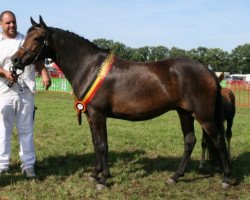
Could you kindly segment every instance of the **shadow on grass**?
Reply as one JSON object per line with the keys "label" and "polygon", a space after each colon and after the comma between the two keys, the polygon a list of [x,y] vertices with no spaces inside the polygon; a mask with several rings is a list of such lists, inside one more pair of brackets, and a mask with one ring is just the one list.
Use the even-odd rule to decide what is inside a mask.
{"label": "shadow on grass", "polygon": [[244,152],[244,153],[238,156],[232,160],[233,170],[233,176],[235,179],[235,185],[237,185],[244,181],[247,176],[250,176],[250,152]]}
{"label": "shadow on grass", "polygon": [[[177,169],[180,163],[181,159],[181,157],[169,157],[157,156],[159,157],[151,158],[146,157],[141,159],[136,163],[140,164],[142,169],[146,171],[147,172],[143,175],[147,176],[156,172],[166,171],[175,172]],[[199,164],[199,161],[197,160],[193,160],[191,159],[188,164],[187,169],[187,171],[197,169]]]}
{"label": "shadow on grass", "polygon": [[[166,171],[171,173],[170,177],[172,174],[173,175],[178,168],[181,161],[182,157],[165,157],[159,156],[155,158],[149,158],[147,157],[140,160],[137,163],[141,165],[141,167],[139,167],[145,171],[146,172],[141,175],[141,177],[146,177],[150,175],[158,172],[162,172]],[[191,159],[190,160],[185,171],[185,173],[187,173],[191,171],[195,171],[200,175],[193,178],[189,178],[188,180],[185,176],[177,181],[184,182],[192,182],[196,181],[213,176],[213,173],[211,173],[211,169],[207,167],[211,165],[209,165],[205,166],[205,170],[199,171],[198,172],[199,160],[195,160]],[[165,177],[165,178],[169,178],[169,177]]]}
{"label": "shadow on grass", "polygon": [[[42,161],[37,161],[35,166],[36,174],[36,180],[42,181],[46,180],[47,177],[56,175],[57,179],[64,180],[69,176],[79,171],[83,171],[85,173],[90,173],[94,169],[95,157],[94,153],[86,153],[88,154],[77,155],[73,154],[69,154],[62,156],[52,156],[44,158]],[[10,166],[9,174],[4,174],[0,176],[0,187],[5,187],[5,186],[17,183],[17,182],[25,180],[25,177],[21,174],[20,169],[20,164],[16,164]],[[136,150],[135,151],[113,152],[109,152],[109,159],[110,167],[112,167],[112,164],[117,162],[122,159],[125,163],[134,160],[138,156],[145,154],[145,151]]]}
{"label": "shadow on grass", "polygon": [[[77,155],[70,154],[63,156],[53,156],[45,158],[41,161],[37,161],[36,166],[37,180],[41,181],[45,180],[48,176],[55,176],[62,180],[66,179],[69,176],[78,172],[78,171],[82,171],[85,173],[90,173],[94,168],[94,153],[87,153],[89,154]],[[136,172],[138,170],[143,170],[146,172],[141,175],[141,177],[145,177],[156,172],[167,171],[174,173],[178,167],[182,157],[166,157],[160,156],[153,158],[145,157],[146,151],[136,150],[134,151],[115,152],[113,151],[109,152],[109,158],[110,168],[114,164],[121,161],[125,163],[134,162],[136,166],[131,169],[130,173]],[[236,180],[234,185],[237,185],[244,181],[245,177],[250,175],[250,152],[246,152],[236,157],[233,161],[233,176]],[[1,175],[0,188],[11,184],[14,184],[19,181],[23,181],[25,179],[20,172],[20,165],[17,164],[10,167],[10,173],[8,174]],[[197,170],[199,164],[199,160],[193,160],[191,159],[187,167],[186,172],[191,171]],[[208,175],[199,178],[195,178],[191,180],[181,180],[191,182],[199,179],[208,177]]]}
{"label": "shadow on grass", "polygon": [[[144,157],[135,162],[140,165],[140,167],[132,170],[130,171],[133,172],[137,170],[142,169],[146,172],[141,175],[141,177],[143,177],[148,176],[156,172],[168,171],[173,173],[177,170],[182,158],[183,157],[165,157],[159,156],[155,158]],[[232,183],[234,186],[238,185],[244,181],[246,177],[250,176],[250,152],[244,152],[234,159],[232,161]],[[202,175],[202,176],[197,177],[189,179],[185,178],[180,180],[180,181],[185,182],[191,182],[210,177],[214,175],[216,173],[218,173],[223,174],[218,171],[218,169],[211,168],[212,166],[207,162],[204,170],[199,172],[198,168],[200,160],[196,160],[190,159],[185,172],[196,171]]]}

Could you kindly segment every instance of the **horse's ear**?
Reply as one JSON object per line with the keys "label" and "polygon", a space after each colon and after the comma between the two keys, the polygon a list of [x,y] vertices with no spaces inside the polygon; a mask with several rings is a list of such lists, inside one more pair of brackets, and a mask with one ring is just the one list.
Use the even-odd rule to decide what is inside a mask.
{"label": "horse's ear", "polygon": [[47,27],[47,26],[43,20],[40,14],[39,17],[40,24],[45,30]]}
{"label": "horse's ear", "polygon": [[30,18],[32,26],[34,26],[34,27],[38,25],[33,19],[31,16]]}
{"label": "horse's ear", "polygon": [[224,78],[224,72],[222,72],[218,78],[220,83]]}

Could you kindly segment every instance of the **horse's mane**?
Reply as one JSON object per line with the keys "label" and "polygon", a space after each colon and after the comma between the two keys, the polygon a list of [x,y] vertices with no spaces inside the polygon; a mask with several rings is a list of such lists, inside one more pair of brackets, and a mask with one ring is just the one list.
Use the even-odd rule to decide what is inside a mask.
{"label": "horse's mane", "polygon": [[[64,30],[59,28],[51,27],[47,27],[53,32],[55,32],[65,34],[69,36],[74,40],[81,42],[85,42],[85,44],[89,45],[98,50],[103,51],[108,53],[111,51],[108,49],[103,49],[99,47],[98,46],[87,39],[83,37],[78,35],[78,34],[71,32],[67,30]],[[33,26],[28,29],[27,34],[33,30],[34,30],[35,26],[34,28]],[[41,27],[39,24],[38,27]]]}

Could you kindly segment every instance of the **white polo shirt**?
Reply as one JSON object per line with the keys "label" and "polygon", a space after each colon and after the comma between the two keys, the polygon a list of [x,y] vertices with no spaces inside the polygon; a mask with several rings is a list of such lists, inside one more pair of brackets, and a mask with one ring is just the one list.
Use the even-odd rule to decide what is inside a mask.
{"label": "white polo shirt", "polygon": [[[16,38],[5,38],[1,32],[0,35],[0,67],[4,68],[5,70],[9,71],[9,68],[13,65],[11,61],[11,58],[18,49],[23,43],[25,39],[24,35],[18,32]],[[18,78],[18,82],[23,88],[27,88],[27,87],[32,91],[30,92],[35,93],[35,70],[33,65],[28,65],[30,66],[26,66],[24,71]],[[11,88],[8,87],[9,82],[6,78],[2,77],[0,77],[0,94],[6,94],[4,93],[12,94],[21,93],[20,88],[19,90],[18,84],[13,84]]]}

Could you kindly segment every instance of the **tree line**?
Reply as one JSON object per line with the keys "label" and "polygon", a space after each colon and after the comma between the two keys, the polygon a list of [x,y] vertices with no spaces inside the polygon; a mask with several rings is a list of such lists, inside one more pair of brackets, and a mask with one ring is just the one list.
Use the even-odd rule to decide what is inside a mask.
{"label": "tree line", "polygon": [[138,48],[132,48],[127,46],[122,43],[111,40],[101,39],[96,39],[92,41],[100,48],[109,49],[118,56],[126,60],[147,62],[148,61],[154,61],[172,58],[178,58],[182,57],[187,58],[198,61],[206,65],[211,68],[215,71],[221,72],[222,71],[226,72],[230,72],[230,74],[237,73],[250,74],[250,44],[239,45],[229,53],[218,48],[213,48],[199,47],[196,49],[186,50],[175,47],[173,47],[170,49],[164,46],[158,46],[154,47],[146,46]]}

